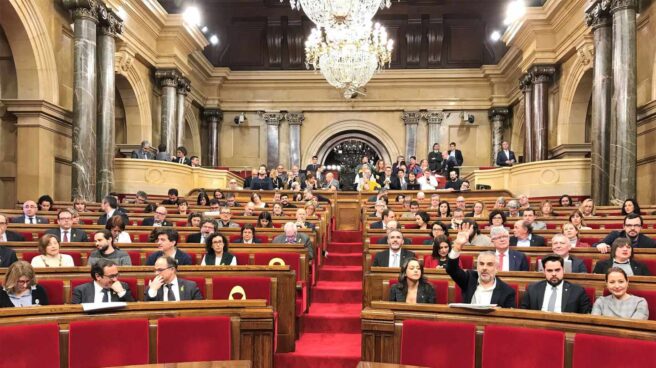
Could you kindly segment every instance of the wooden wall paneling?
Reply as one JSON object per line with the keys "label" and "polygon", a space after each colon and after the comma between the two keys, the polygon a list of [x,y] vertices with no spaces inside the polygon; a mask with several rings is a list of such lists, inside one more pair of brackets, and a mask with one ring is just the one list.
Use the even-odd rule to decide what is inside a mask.
{"label": "wooden wall paneling", "polygon": [[269,17],[267,20],[266,39],[268,56],[268,67],[278,67],[282,66],[282,49],[283,33],[281,23],[281,19],[277,17]]}
{"label": "wooden wall paneling", "polygon": [[427,63],[429,67],[436,67],[441,65],[442,60],[443,46],[444,34],[443,21],[442,17],[430,17],[427,28]]}
{"label": "wooden wall paneling", "polygon": [[234,21],[230,26],[228,38],[229,45],[227,51],[227,59],[231,68],[236,70],[243,69],[257,69],[262,67],[265,63],[266,49],[266,41],[265,37],[267,25],[267,19],[263,18],[247,18]]}
{"label": "wooden wall paneling", "polygon": [[410,16],[407,21],[407,25],[405,29],[406,51],[406,67],[416,67],[420,66],[422,46],[422,36],[423,34],[421,21],[421,17],[417,16]]}
{"label": "wooden wall paneling", "polygon": [[304,48],[305,36],[302,19],[289,19],[287,23],[286,41],[287,53],[287,63],[289,69],[304,68],[304,64],[305,46]]}
{"label": "wooden wall paneling", "polygon": [[441,63],[445,67],[474,67],[482,65],[483,61],[483,38],[485,37],[483,33],[483,27],[480,19],[472,18],[448,18],[445,22],[445,34],[447,46],[446,53],[447,58]]}

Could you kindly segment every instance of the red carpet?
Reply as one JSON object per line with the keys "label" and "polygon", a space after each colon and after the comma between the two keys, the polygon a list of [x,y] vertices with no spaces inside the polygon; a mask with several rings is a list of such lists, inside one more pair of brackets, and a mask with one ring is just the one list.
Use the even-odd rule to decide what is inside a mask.
{"label": "red carpet", "polygon": [[345,231],[335,231],[332,235],[333,242],[328,245],[329,255],[320,271],[317,285],[313,288],[312,303],[309,312],[301,317],[301,337],[296,343],[296,351],[292,353],[275,354],[275,368],[354,368],[361,359],[361,336],[360,317],[362,294],[362,253],[361,232]]}

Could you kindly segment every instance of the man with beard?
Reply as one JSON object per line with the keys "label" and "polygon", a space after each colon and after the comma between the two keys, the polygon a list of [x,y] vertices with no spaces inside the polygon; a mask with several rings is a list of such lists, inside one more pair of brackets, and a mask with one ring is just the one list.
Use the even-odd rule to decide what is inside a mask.
{"label": "man with beard", "polygon": [[389,249],[375,254],[372,266],[375,267],[401,267],[406,260],[416,257],[414,253],[406,249],[402,249],[402,245],[404,244],[404,239],[402,233],[398,230],[392,230],[387,234]]}
{"label": "man with beard", "polygon": [[591,312],[591,304],[590,300],[582,287],[564,280],[564,260],[558,255],[552,254],[541,259],[546,280],[535,283],[528,286],[520,304],[520,308],[525,309],[537,310],[560,313],[577,313],[586,314]]}
{"label": "man with beard", "polygon": [[609,253],[611,246],[615,239],[622,237],[628,238],[631,242],[633,248],[656,248],[656,242],[652,239],[640,233],[643,223],[642,216],[632,213],[624,217],[624,231],[613,231],[606,236],[603,240],[595,245],[601,253]]}
{"label": "man with beard", "polygon": [[128,253],[113,246],[113,239],[110,231],[105,229],[95,232],[94,238],[96,250],[93,251],[89,256],[88,261],[88,265],[91,266],[98,262],[101,259],[106,259],[114,261],[119,266],[131,266],[131,259]]}
{"label": "man with beard", "polygon": [[476,261],[476,270],[464,270],[460,268],[459,258],[463,245],[467,243],[469,239],[470,224],[464,223],[456,238],[448,255],[446,270],[449,275],[461,289],[463,302],[475,305],[484,305],[495,304],[503,308],[515,308],[515,290],[500,279],[496,277],[498,262],[497,257],[494,252],[490,251],[480,252]]}

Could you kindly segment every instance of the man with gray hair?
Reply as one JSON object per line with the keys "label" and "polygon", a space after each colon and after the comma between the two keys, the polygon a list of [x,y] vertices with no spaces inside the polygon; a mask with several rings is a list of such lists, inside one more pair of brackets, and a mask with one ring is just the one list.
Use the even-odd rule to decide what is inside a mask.
{"label": "man with gray hair", "polygon": [[519,217],[523,214],[519,211],[519,203],[518,201],[513,199],[513,200],[508,201],[507,208],[508,208],[508,212],[506,214],[507,217]]}
{"label": "man with gray hair", "polygon": [[516,293],[514,289],[500,279],[496,277],[498,266],[497,256],[491,251],[480,252],[476,261],[476,270],[464,270],[460,268],[459,259],[463,245],[468,242],[469,224],[463,224],[462,228],[454,242],[447,258],[446,270],[449,275],[461,289],[463,302],[476,305],[484,305],[495,304],[503,308],[512,308],[516,306],[515,297]]}
{"label": "man with gray hair", "polygon": [[142,141],[139,149],[135,150],[133,150],[131,154],[131,158],[136,159],[155,159],[155,155],[151,147],[151,145],[149,141],[145,140],[143,141]]}
{"label": "man with gray hair", "polygon": [[283,244],[303,244],[308,251],[308,259],[312,261],[314,254],[313,247],[310,238],[306,235],[302,233],[299,233],[296,224],[293,222],[286,222],[283,228],[285,234],[278,235],[273,238],[272,243]]}
{"label": "man with gray hair", "polygon": [[[572,246],[568,238],[563,234],[555,234],[551,240],[552,249],[553,253],[559,256],[563,259],[565,272],[580,273],[586,273],[588,272],[583,260],[577,258],[569,253]],[[542,262],[538,261],[538,271],[542,271]]]}
{"label": "man with gray hair", "polygon": [[510,239],[508,231],[503,226],[496,226],[491,228],[490,233],[492,244],[495,248],[495,256],[498,262],[498,271],[528,271],[529,267],[527,257],[521,252],[509,249],[510,243]]}
{"label": "man with gray hair", "polygon": [[383,200],[377,200],[375,204],[375,213],[374,213],[368,216],[371,218],[381,218],[382,220],[382,214],[385,209],[387,209],[387,205],[385,201]]}

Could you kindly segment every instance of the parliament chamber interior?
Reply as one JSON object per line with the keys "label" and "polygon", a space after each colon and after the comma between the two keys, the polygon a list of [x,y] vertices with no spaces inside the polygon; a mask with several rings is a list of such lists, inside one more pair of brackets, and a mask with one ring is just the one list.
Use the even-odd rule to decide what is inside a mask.
{"label": "parliament chamber interior", "polygon": [[0,0],[0,343],[0,367],[195,367],[278,368],[561,367],[565,368],[656,367],[656,145],[656,79],[656,1],[643,0]]}

